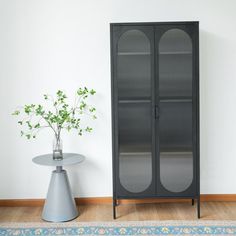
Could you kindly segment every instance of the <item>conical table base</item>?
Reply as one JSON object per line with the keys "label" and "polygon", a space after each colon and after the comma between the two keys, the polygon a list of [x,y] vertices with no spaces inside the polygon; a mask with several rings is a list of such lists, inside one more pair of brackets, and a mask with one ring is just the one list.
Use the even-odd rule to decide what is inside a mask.
{"label": "conical table base", "polygon": [[50,183],[47,195],[47,198],[43,209],[42,218],[43,220],[53,222],[62,222],[71,220],[77,217],[78,216],[78,212],[76,206],[75,201],[72,195],[68,178],[66,171],[61,168],[57,168],[57,170],[53,171],[52,174]]}

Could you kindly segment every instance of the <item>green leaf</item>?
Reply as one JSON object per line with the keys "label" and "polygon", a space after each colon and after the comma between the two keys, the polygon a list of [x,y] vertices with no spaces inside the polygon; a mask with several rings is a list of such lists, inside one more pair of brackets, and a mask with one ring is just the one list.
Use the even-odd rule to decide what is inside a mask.
{"label": "green leaf", "polygon": [[81,137],[82,135],[82,129],[80,129],[78,133]]}
{"label": "green leaf", "polygon": [[90,132],[92,131],[92,128],[90,127],[86,127],[85,131]]}
{"label": "green leaf", "polygon": [[80,87],[77,91],[77,94],[80,95],[80,96],[85,94],[83,89],[81,88]]}
{"label": "green leaf", "polygon": [[88,110],[91,112],[95,112],[96,110],[97,109],[93,107]]}
{"label": "green leaf", "polygon": [[66,109],[69,105],[67,104],[63,104],[62,108]]}
{"label": "green leaf", "polygon": [[84,89],[80,88],[77,90],[77,95],[82,96],[82,95],[86,95],[88,92],[88,90],[85,86]]}
{"label": "green leaf", "polygon": [[23,121],[18,121],[18,124],[23,125]]}
{"label": "green leaf", "polygon": [[39,104],[36,108],[35,111],[37,116],[38,115],[43,115],[45,112],[42,105]]}
{"label": "green leaf", "polygon": [[30,130],[33,128],[33,127],[30,122],[31,121],[26,121],[27,124]]}
{"label": "green leaf", "polygon": [[81,101],[80,107],[79,105],[80,110],[83,110],[86,106],[87,104],[83,101]]}
{"label": "green leaf", "polygon": [[93,95],[97,92],[95,90],[91,89],[90,92],[91,95]]}
{"label": "green leaf", "polygon": [[31,107],[31,105],[25,105],[24,110],[26,114],[30,114],[32,110]]}
{"label": "green leaf", "polygon": [[63,95],[63,91],[59,90],[58,90],[56,94],[57,94],[58,97],[61,97]]}
{"label": "green leaf", "polygon": [[38,123],[33,127],[36,128],[40,128],[40,124]]}
{"label": "green leaf", "polygon": [[26,134],[26,138],[29,139],[31,138],[31,135],[30,134]]}
{"label": "green leaf", "polygon": [[13,112],[12,115],[19,115],[21,113],[19,112],[21,111],[17,110]]}

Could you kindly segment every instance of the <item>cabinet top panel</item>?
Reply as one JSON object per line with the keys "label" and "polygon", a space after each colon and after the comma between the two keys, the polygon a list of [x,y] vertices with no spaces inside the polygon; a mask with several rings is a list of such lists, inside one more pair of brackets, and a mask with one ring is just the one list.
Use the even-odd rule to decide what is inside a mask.
{"label": "cabinet top panel", "polygon": [[111,26],[126,26],[131,25],[129,26],[136,25],[148,25],[152,26],[159,25],[184,25],[182,24],[198,25],[199,23],[199,21],[176,21],[172,22],[174,21],[171,21],[167,22],[126,22],[114,23],[110,23]]}

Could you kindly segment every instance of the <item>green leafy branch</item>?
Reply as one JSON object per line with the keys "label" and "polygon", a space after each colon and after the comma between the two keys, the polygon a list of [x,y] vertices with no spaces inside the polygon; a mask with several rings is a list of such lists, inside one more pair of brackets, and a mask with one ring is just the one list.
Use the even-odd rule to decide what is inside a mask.
{"label": "green leafy branch", "polygon": [[75,94],[75,101],[73,106],[70,106],[67,102],[67,98],[66,94],[62,90],[58,90],[55,97],[44,93],[44,100],[51,103],[53,110],[46,110],[43,105],[39,104],[27,104],[14,111],[12,115],[16,116],[25,115],[22,119],[18,120],[18,124],[22,127],[21,136],[25,136],[27,139],[36,138],[39,131],[45,128],[51,128],[57,138],[59,138],[63,129],[69,131],[73,129],[77,131],[80,136],[85,132],[91,132],[92,128],[88,126],[84,128],[81,123],[82,115],[89,115],[92,119],[96,119],[96,108],[87,104],[87,98],[91,95],[95,95],[96,91],[92,89],[90,90],[85,87],[77,90]]}

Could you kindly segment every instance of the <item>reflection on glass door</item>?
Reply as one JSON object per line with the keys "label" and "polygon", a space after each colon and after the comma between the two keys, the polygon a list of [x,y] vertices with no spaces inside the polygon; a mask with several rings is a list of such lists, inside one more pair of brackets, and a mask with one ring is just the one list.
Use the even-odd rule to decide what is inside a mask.
{"label": "reflection on glass door", "polygon": [[159,42],[159,105],[161,114],[159,120],[159,133],[160,161],[160,181],[164,188],[171,192],[181,192],[185,190],[191,185],[193,178],[193,156],[192,133],[192,41],[188,34],[182,30],[178,29],[171,29],[164,33]]}
{"label": "reflection on glass door", "polygon": [[150,42],[146,35],[141,30],[129,30],[122,34],[118,42],[117,63],[117,75],[118,97],[118,115],[119,125],[118,129],[119,155],[119,177],[121,185],[128,191],[133,193],[137,193],[145,191],[151,183],[152,179],[152,174],[151,131],[151,53]]}

